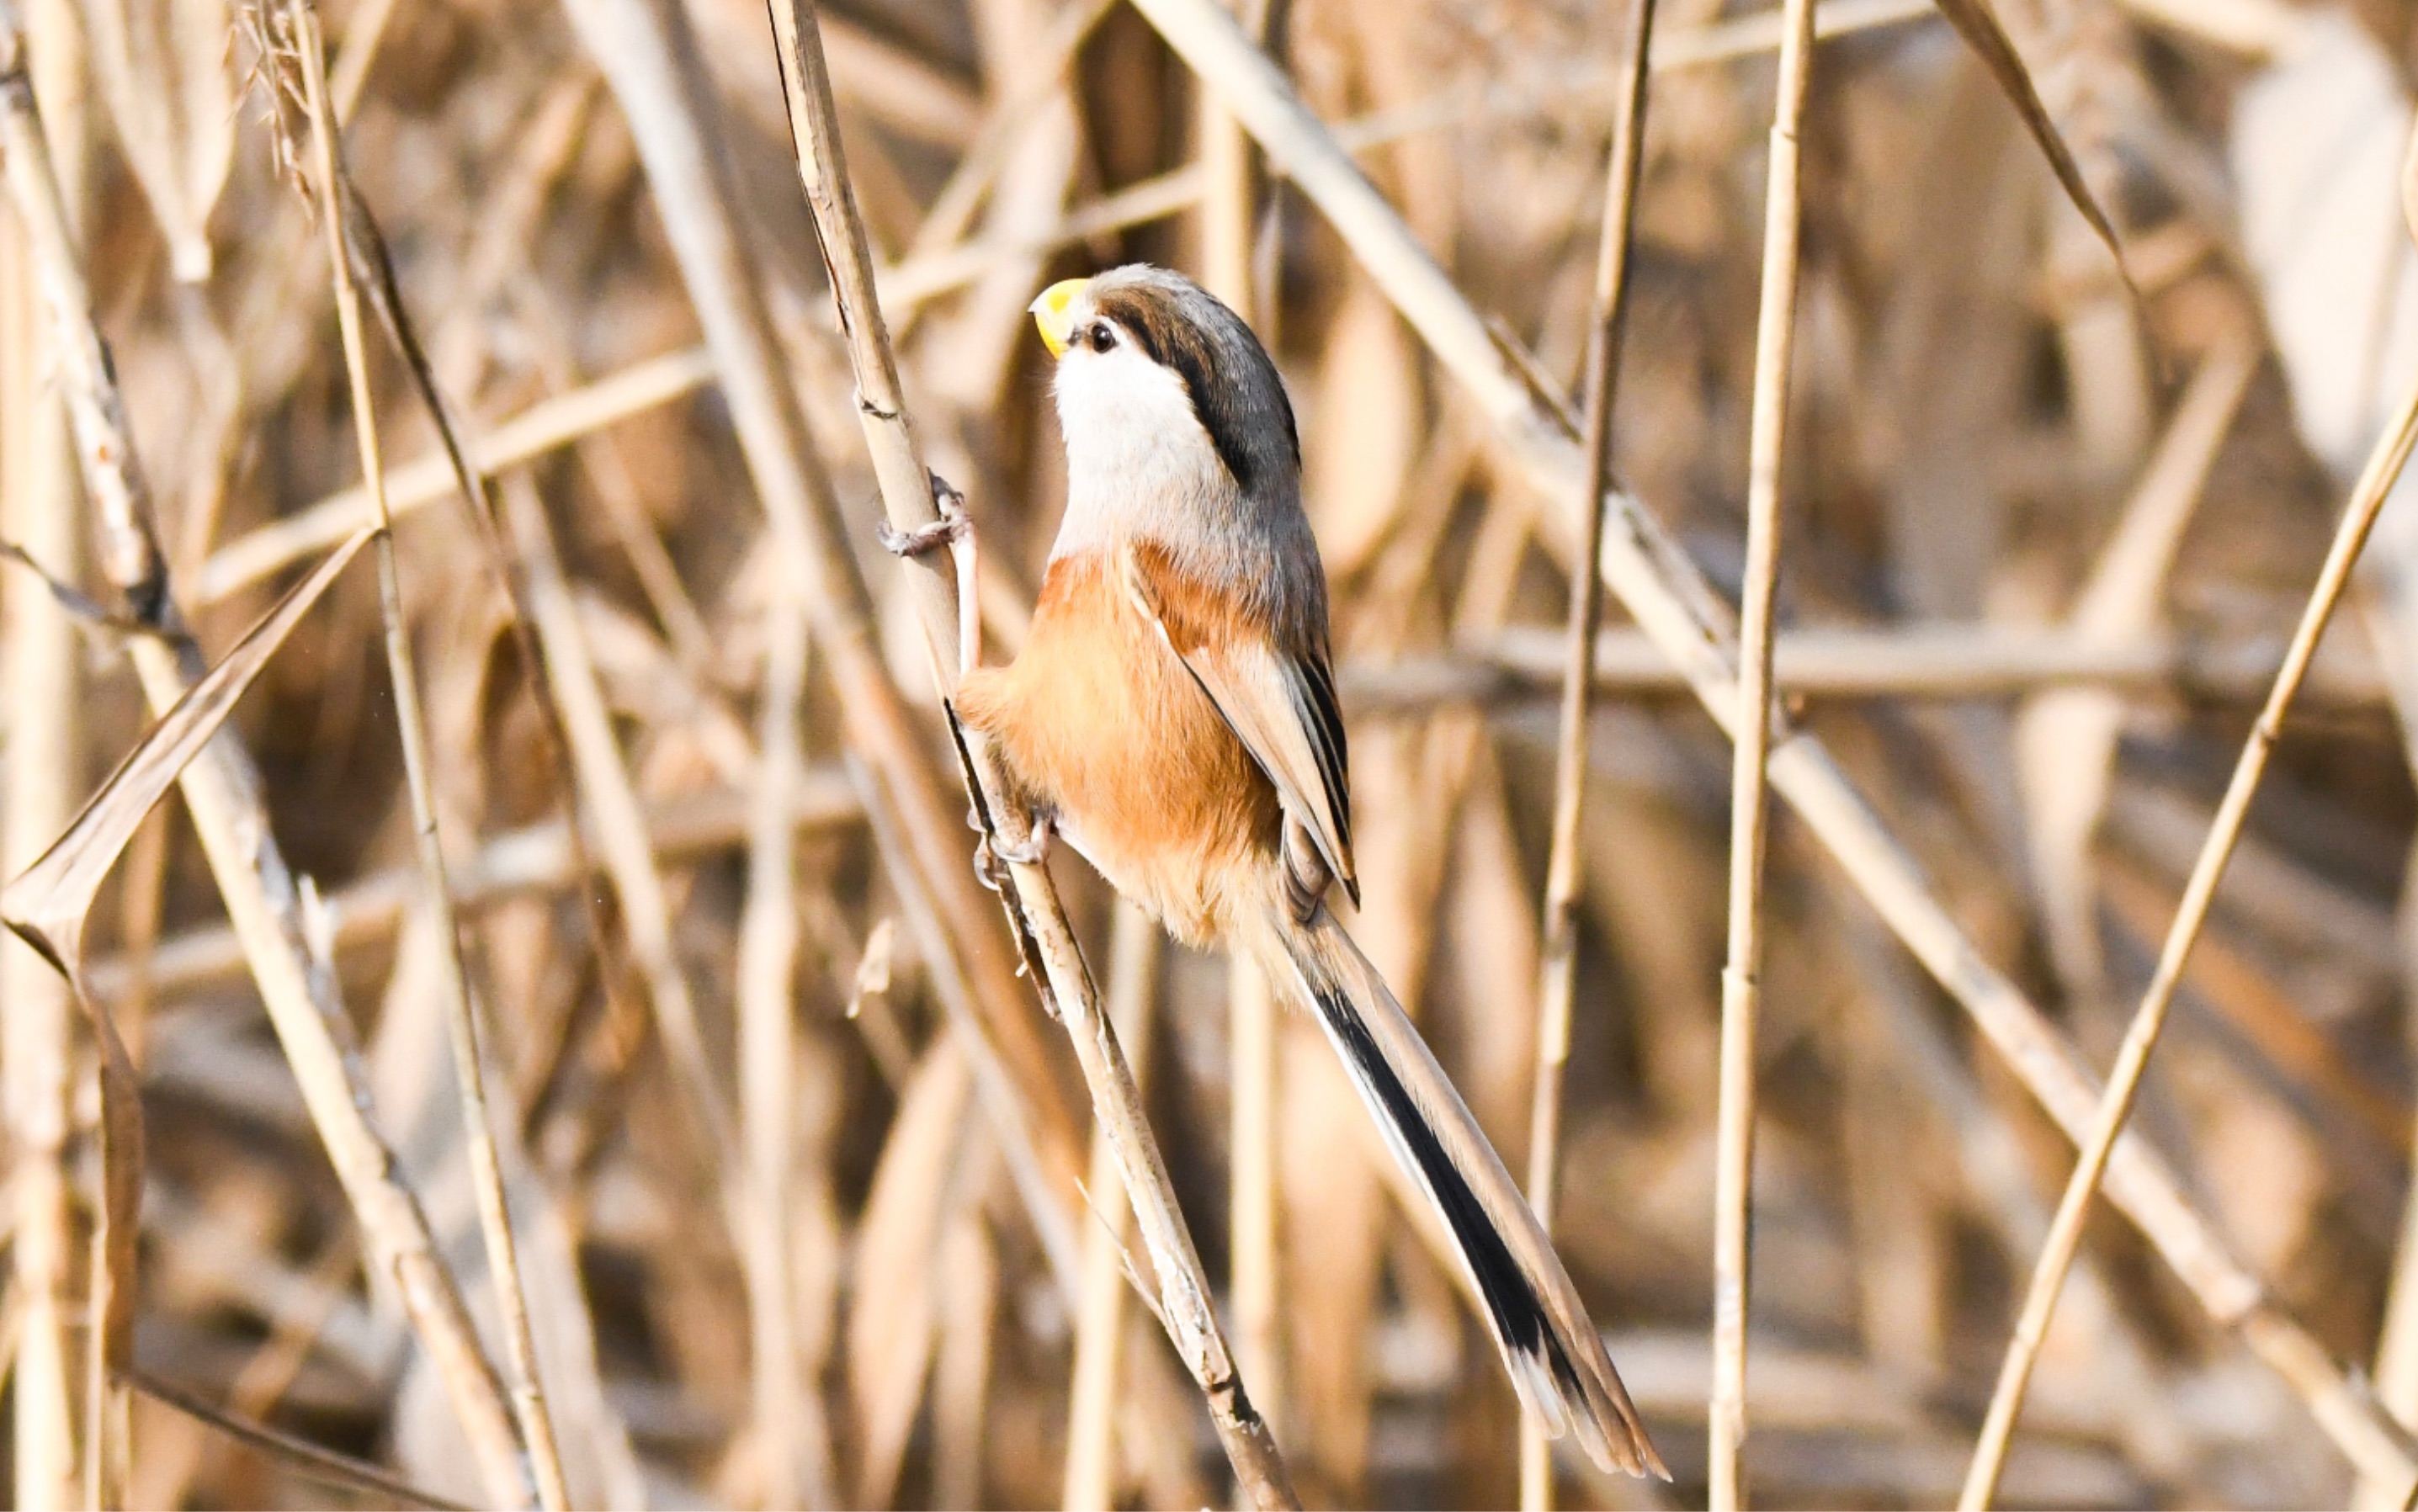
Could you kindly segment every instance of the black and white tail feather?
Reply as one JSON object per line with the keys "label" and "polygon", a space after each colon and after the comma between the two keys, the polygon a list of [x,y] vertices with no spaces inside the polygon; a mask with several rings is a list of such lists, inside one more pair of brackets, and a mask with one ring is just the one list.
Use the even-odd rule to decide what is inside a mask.
{"label": "black and white tail feather", "polygon": [[1382,979],[1322,902],[1303,923],[1281,902],[1269,911],[1268,922],[1291,974],[1400,1167],[1416,1180],[1447,1229],[1523,1402],[1542,1418],[1553,1438],[1572,1430],[1598,1467],[1670,1478],[1547,1235],[1474,1118]]}

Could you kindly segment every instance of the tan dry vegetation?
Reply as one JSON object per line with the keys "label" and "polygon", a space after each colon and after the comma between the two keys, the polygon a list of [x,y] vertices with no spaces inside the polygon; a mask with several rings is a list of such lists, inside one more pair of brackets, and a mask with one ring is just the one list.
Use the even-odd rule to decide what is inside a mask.
{"label": "tan dry vegetation", "polygon": [[[85,597],[63,604],[23,562],[0,562],[0,882],[60,835],[208,664],[257,677],[226,729],[137,768],[55,855],[41,896],[0,901],[69,956],[88,995],[0,936],[8,1271],[0,1289],[11,1433],[0,1444],[19,1506],[375,1504],[557,1496],[520,1448],[551,1437],[573,1504],[1205,1505],[1255,1449],[1247,1423],[1220,1435],[1161,1322],[1232,1352],[1304,1503],[1492,1505],[1521,1488],[1519,1408],[1456,1280],[1407,1209],[1327,1049],[1223,963],[1168,949],[1063,853],[1049,865],[1148,1126],[1111,1119],[1125,1149],[1092,1150],[1089,1089],[1114,1072],[1044,1016],[1000,908],[975,885],[956,760],[933,696],[946,580],[901,570],[875,541],[886,502],[855,396],[886,392],[835,317],[794,151],[774,27],[753,0],[330,5],[325,103],[358,196],[331,224],[305,15],[222,0],[22,0],[1,8],[0,537]],[[2001,1358],[2119,1044],[2164,945],[2355,482],[2418,373],[2418,265],[2398,199],[2418,11],[2371,0],[2349,12],[2273,0],[1829,0],[1818,6],[1800,145],[1801,244],[1786,387],[1765,381],[1778,575],[1742,1481],[1762,1504],[1923,1505],[1964,1484]],[[1695,1504],[1714,1491],[1716,1191],[1748,1109],[1718,1076],[1757,340],[1782,11],[1659,0],[1608,449],[1613,478],[1595,698],[1575,744],[1553,697],[1581,539],[1587,347],[1628,5],[1589,0],[1259,0],[1240,7],[1309,114],[1202,0],[852,0],[818,8],[847,164],[924,460],[964,493],[980,532],[987,656],[1017,644],[1063,494],[1046,359],[1023,313],[1049,280],[1144,258],[1187,269],[1247,306],[1290,383],[1308,452],[1308,495],[1334,588],[1366,901],[1354,926],[1517,1171],[1557,1126],[1556,1238],[1676,1474],[1673,1488],[1601,1477],[1564,1454],[1563,1504]],[[2008,1505],[2398,1505],[2418,1481],[2409,866],[2418,795],[2418,531],[2389,507],[2309,667],[2114,1150],[1997,1488]],[[1569,1049],[1556,1123],[1533,1107],[1559,753],[1584,752],[1555,889],[1573,902]],[[2132,289],[1983,61],[1996,18],[2074,187],[2105,207]],[[104,1096],[99,1015],[142,1083],[139,1214],[122,1102]],[[1036,876],[1018,892],[1060,1002],[1085,1008]],[[357,534],[391,509],[402,651]],[[304,616],[246,631],[337,549],[360,557]],[[416,720],[441,858],[419,854],[405,758]],[[356,252],[360,316],[329,232],[384,236],[394,283]],[[466,504],[422,387],[440,394],[482,505]],[[464,1065],[481,1066],[492,1166],[466,1139]],[[459,915],[473,1055],[431,878]],[[1178,1230],[1188,1222],[1211,1308],[1187,1312]],[[1165,1160],[1127,1208],[1145,1133]]]}

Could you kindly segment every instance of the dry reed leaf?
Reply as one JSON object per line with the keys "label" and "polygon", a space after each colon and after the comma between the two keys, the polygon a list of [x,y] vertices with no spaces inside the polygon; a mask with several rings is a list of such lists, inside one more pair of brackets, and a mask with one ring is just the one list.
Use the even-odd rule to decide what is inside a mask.
{"label": "dry reed leaf", "polygon": [[230,75],[233,15],[228,0],[81,0],[93,71],[99,80],[125,155],[168,243],[173,277],[192,285],[208,281],[214,265],[207,223],[227,179],[235,146],[237,100]]}
{"label": "dry reed leaf", "polygon": [[971,1206],[959,1210],[947,1225],[937,1263],[941,1282],[938,1349],[932,1370],[932,1428],[935,1443],[931,1505],[939,1512],[970,1512],[984,1505],[985,1460],[996,1452],[1005,1459],[1025,1446],[1014,1441],[997,1442],[987,1432],[994,1331],[1001,1287],[999,1259],[979,1212]]}
{"label": "dry reed leaf", "polygon": [[2116,229],[2084,177],[2079,165],[2041,99],[2030,73],[2000,23],[1991,0],[1936,0],[1938,8],[1979,57],[2047,160],[2067,196],[2108,251],[2130,291],[2133,280]]}
{"label": "dry reed leaf", "polygon": [[1315,525],[1322,555],[1332,576],[1349,576],[1365,564],[1401,511],[1404,489],[1418,453],[1425,407],[1418,376],[1418,356],[1393,308],[1365,279],[1354,276],[1328,333],[1304,429],[1304,499]]}
{"label": "dry reed leaf", "polygon": [[99,886],[140,824],[225,721],[270,660],[375,532],[362,529],[339,547],[290,590],[160,720],[41,859],[0,890],[0,919],[73,980],[81,981],[84,935]]}
{"label": "dry reed leaf", "polygon": [[156,724],[42,858],[0,890],[0,920],[67,976],[101,1052],[99,1082],[103,1203],[96,1243],[105,1261],[106,1290],[99,1330],[99,1356],[108,1381],[120,1386],[132,1365],[145,1134],[139,1081],[111,1016],[90,993],[84,976],[84,936],[100,884],[148,814],[219,729],[269,661],[374,533],[364,530],[333,553],[295,588]]}

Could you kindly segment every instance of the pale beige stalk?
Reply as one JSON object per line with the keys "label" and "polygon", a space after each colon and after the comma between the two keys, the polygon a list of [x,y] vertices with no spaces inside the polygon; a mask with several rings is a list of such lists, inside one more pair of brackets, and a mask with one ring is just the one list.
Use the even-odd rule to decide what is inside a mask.
{"label": "pale beige stalk", "polygon": [[[1229,1283],[1238,1364],[1257,1390],[1261,1411],[1273,1424],[1284,1422],[1283,1339],[1279,1298],[1279,1223],[1277,1127],[1277,1005],[1263,973],[1245,951],[1229,953],[1230,1076]],[[1210,91],[1201,91],[1198,103],[1198,160],[1203,185],[1200,220],[1201,285],[1256,327],[1277,303],[1277,293],[1255,285],[1252,252],[1260,220],[1257,163],[1248,138]],[[1266,47],[1278,8],[1266,0],[1241,0],[1236,11],[1246,28]]]}
{"label": "pale beige stalk", "polygon": [[741,1121],[751,1225],[743,1237],[753,1329],[750,1347],[755,1427],[767,1505],[830,1505],[835,1502],[830,1430],[814,1382],[803,1374],[797,1280],[789,1248],[796,1231],[797,1055],[793,982],[800,954],[796,829],[801,799],[802,716],[808,666],[808,610],[794,574],[774,573],[764,610],[765,659],[758,707],[758,764],[747,813],[747,891],[740,920],[737,970]]}
{"label": "pale beige stalk", "polygon": [[1751,1292],[1752,1178],[1755,1111],[1755,1048],[1763,950],[1762,892],[1767,832],[1775,602],[1780,553],[1780,491],[1795,334],[1800,223],[1798,133],[1803,120],[1814,41],[1812,0],[1787,0],[1768,155],[1761,294],[1752,386],[1746,542],[1731,801],[1727,957],[1722,973],[1715,1192],[1713,1378],[1708,1427],[1710,1505],[1719,1512],[1745,1505],[1747,1327]]}
{"label": "pale beige stalk", "polygon": [[[1542,909],[1526,1184],[1528,1199],[1547,1235],[1553,1230],[1564,1069],[1569,1050],[1578,960],[1580,894],[1584,872],[1583,836],[1602,584],[1594,565],[1601,554],[1626,305],[1630,252],[1644,135],[1654,0],[1631,0],[1621,38],[1620,93],[1614,114],[1584,374],[1584,486],[1577,502],[1582,527],[1580,549],[1572,557],[1547,879]],[[1536,1414],[1523,1413],[1520,1444],[1520,1494],[1523,1512],[1544,1512],[1554,1504],[1550,1443]]]}
{"label": "pale beige stalk", "polygon": [[485,1090],[484,1071],[454,902],[438,826],[424,712],[383,481],[384,467],[362,331],[360,299],[344,249],[346,201],[338,178],[336,124],[329,103],[316,9],[306,0],[297,0],[289,9],[311,119],[319,214],[326,235],[360,458],[377,527],[375,552],[387,664],[403,756],[415,848],[443,969],[440,979],[466,1129],[467,1148],[486,1256],[495,1279],[517,1420],[545,1512],[568,1512],[570,1497],[543,1385]]}
{"label": "pale beige stalk", "polygon": [[1075,1246],[1065,1220],[1083,1170],[1082,1143],[1028,993],[1018,983],[1014,951],[992,924],[997,911],[969,867],[962,808],[942,798],[922,741],[875,642],[872,598],[848,547],[833,485],[813,446],[765,304],[764,289],[712,134],[711,103],[681,8],[661,0],[572,0],[567,9],[629,118],[780,560],[799,576],[821,662],[843,716],[840,736],[860,765],[858,779],[885,863],[900,892],[922,902],[907,912],[953,1025],[983,1037],[971,1058],[1001,1074],[978,1081],[1010,1166],[1029,1199],[1042,1194],[1027,1181],[1046,1183],[1049,1202],[1028,1202],[1043,1242],[1072,1289]]}
{"label": "pale beige stalk", "polygon": [[[69,1127],[74,1012],[68,984],[23,942],[0,931],[0,1068],[5,1068],[13,1296],[21,1302],[14,1356],[13,1463],[15,1505],[40,1512],[74,1504],[76,1437],[68,1377],[74,1257]],[[82,649],[67,613],[29,573],[10,567],[0,588],[0,686],[8,689],[5,793],[0,793],[0,881],[23,870],[67,827],[83,797]],[[13,224],[8,232],[5,354],[0,354],[0,536],[29,551],[52,574],[75,582],[84,552],[74,459],[61,405],[47,384],[49,345],[31,249]],[[70,218],[76,220],[84,195],[82,50],[74,17],[60,0],[43,0],[29,11],[37,96],[54,122],[53,159]]]}

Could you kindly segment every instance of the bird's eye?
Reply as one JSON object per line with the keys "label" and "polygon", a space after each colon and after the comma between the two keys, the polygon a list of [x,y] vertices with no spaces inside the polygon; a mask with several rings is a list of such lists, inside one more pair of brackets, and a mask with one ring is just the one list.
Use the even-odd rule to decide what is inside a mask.
{"label": "bird's eye", "polygon": [[1088,337],[1089,343],[1095,351],[1106,352],[1114,346],[1116,338],[1113,328],[1104,321],[1089,327]]}

